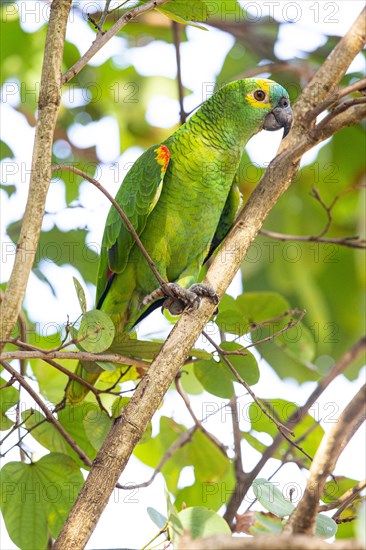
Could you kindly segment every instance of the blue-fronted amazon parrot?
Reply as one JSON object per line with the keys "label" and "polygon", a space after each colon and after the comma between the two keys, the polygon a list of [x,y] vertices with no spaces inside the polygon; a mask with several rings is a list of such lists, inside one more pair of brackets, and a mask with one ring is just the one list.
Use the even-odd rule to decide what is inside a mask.
{"label": "blue-fronted amazon parrot", "polygon": [[[152,146],[139,157],[128,172],[116,196],[117,202],[130,220],[163,279],[171,284],[171,293],[176,297],[166,296],[164,304],[173,313],[179,313],[187,306],[193,309],[198,306],[200,296],[208,296],[216,302],[217,296],[210,287],[198,284],[198,277],[203,264],[221,242],[233,224],[240,202],[240,195],[236,183],[236,174],[244,148],[250,138],[263,129],[273,131],[284,127],[284,137],[291,127],[292,115],[288,93],[280,84],[267,79],[243,79],[225,85],[206,101],[184,124],[162,143]],[[156,291],[158,283],[130,232],[113,205],[108,214],[102,244],[97,282],[96,305],[111,317],[118,335],[129,331],[161,301],[162,290]],[[68,384],[66,395],[68,401],[74,403],[83,399],[89,390],[74,380]],[[88,371],[79,363],[76,373],[94,384],[100,374]]]}

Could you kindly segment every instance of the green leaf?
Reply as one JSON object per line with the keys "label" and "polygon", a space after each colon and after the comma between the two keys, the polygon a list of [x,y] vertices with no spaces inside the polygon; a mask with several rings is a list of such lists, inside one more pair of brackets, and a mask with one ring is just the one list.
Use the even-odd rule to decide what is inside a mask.
{"label": "green leaf", "polygon": [[[268,321],[283,314],[287,311],[291,309],[287,300],[281,295],[274,292],[263,291],[259,292],[247,292],[239,296],[236,300],[236,302],[242,313],[242,314],[248,325],[255,323],[261,323],[265,321]],[[285,326],[288,321],[287,320],[279,319],[272,323],[276,328],[278,330]]]}
{"label": "green leaf", "polygon": [[[0,140],[0,160],[4,160],[2,159],[7,158],[13,159],[14,158],[14,154],[12,150],[4,141]],[[6,190],[6,188],[14,188],[14,189],[13,193],[16,189],[14,185],[5,185],[1,184],[0,187],[1,188]],[[7,191],[9,196],[12,194]]]}
{"label": "green leaf", "polygon": [[158,511],[152,507],[147,507],[147,512],[150,518],[156,526],[160,529],[161,529],[167,525],[168,519]]}
{"label": "green leaf", "polygon": [[203,388],[194,373],[194,364],[187,364],[182,368],[180,381],[185,392],[192,395],[197,395],[202,394]]}
{"label": "green leaf", "polygon": [[16,192],[16,186],[14,185],[7,185],[0,183],[0,190],[4,190],[7,194],[9,198],[10,197]]}
{"label": "green leaf", "polygon": [[[109,352],[136,358],[147,359],[154,359],[158,353],[159,353],[164,342],[162,341],[155,341],[139,340],[124,334],[122,337],[120,337],[114,341],[108,350]],[[213,356],[208,352],[202,349],[192,348],[189,355],[191,357],[202,359],[209,359]]]}
{"label": "green leaf", "polygon": [[86,313],[87,308],[87,304],[84,290],[81,284],[77,279],[76,277],[73,277],[73,280],[76,292],[81,309],[82,313]]}
{"label": "green leaf", "polygon": [[172,543],[175,544],[183,534],[183,526],[178,513],[174,505],[171,501],[169,494],[167,490],[165,490],[165,494],[167,503],[168,519],[168,528],[169,538]]}
{"label": "green leaf", "polygon": [[359,481],[343,476],[332,476],[332,480],[325,483],[323,496],[321,498],[322,502],[329,503],[340,498],[347,490],[357,485]]}
{"label": "green leaf", "polygon": [[[17,404],[19,397],[19,391],[11,385],[0,390],[0,431],[4,430],[8,430],[14,423],[5,413]],[[4,386],[7,381],[0,377],[0,386]]]}
{"label": "green leaf", "polygon": [[180,16],[163,9],[164,8],[156,8],[156,10],[170,19],[176,22],[184,25],[188,25],[203,30],[208,31],[208,29],[207,29],[201,25],[194,23],[191,21],[185,20],[181,17]]}
{"label": "green leaf", "polygon": [[94,448],[98,451],[103,443],[114,421],[103,411],[99,407],[95,406],[96,407],[89,407],[83,419],[83,423],[86,435]]}
{"label": "green leaf", "polygon": [[205,0],[175,0],[165,4],[163,8],[157,8],[157,11],[163,10],[169,12],[170,16],[174,15],[178,16],[180,20],[185,22],[200,21],[207,21],[207,8]]}
{"label": "green leaf", "polygon": [[216,324],[222,332],[226,333],[226,332],[238,335],[242,335],[247,333],[249,328],[247,320],[244,318],[241,310],[235,299],[228,295],[224,295],[219,305],[219,312],[215,320]]}
{"label": "green leaf", "polygon": [[115,327],[110,317],[104,312],[96,309],[88,312],[83,315],[78,332],[78,339],[82,348],[87,351],[93,353],[101,353],[108,349],[112,344],[115,334]]}
{"label": "green leaf", "polygon": [[[196,377],[205,390],[219,397],[230,399],[233,395],[234,391],[233,381],[238,381],[227,364],[221,358],[218,362],[213,359],[205,361],[199,361],[194,364],[194,373]],[[259,378],[259,370],[255,357],[247,350],[245,356],[237,355],[227,355],[227,359],[231,362],[233,366],[241,377],[250,385],[257,383]],[[222,342],[221,347],[227,351],[235,351],[243,347],[233,342]]]}
{"label": "green leaf", "polygon": [[315,531],[315,535],[326,539],[332,537],[336,534],[338,527],[335,521],[330,517],[324,514],[318,514],[316,521]]}
{"label": "green leaf", "polygon": [[210,393],[219,397],[230,399],[234,393],[234,387],[230,377],[228,367],[221,362],[218,362],[213,359],[206,361],[199,361],[194,364],[194,373],[197,378],[204,389]]}
{"label": "green leaf", "polygon": [[204,507],[191,507],[183,510],[178,513],[178,517],[182,524],[184,530],[188,532],[192,539],[198,538],[202,538],[220,534],[231,534],[230,528],[225,520],[215,512]]}
{"label": "green leaf", "polygon": [[122,409],[127,405],[131,398],[123,396],[120,396],[115,399],[112,405],[112,414],[113,418],[117,418],[121,413]]}
{"label": "green leaf", "polygon": [[111,372],[115,372],[117,367],[117,365],[111,362],[107,361],[96,361],[95,363],[102,369],[105,371]]}
{"label": "green leaf", "polygon": [[31,431],[31,436],[40,444],[51,452],[69,454],[70,450],[70,447],[61,434],[57,431],[53,425],[46,421],[46,417],[37,410],[28,409],[22,413],[22,419],[25,423],[26,428]]}
{"label": "green leaf", "polygon": [[2,511],[7,530],[14,543],[24,550],[30,550],[46,548],[49,535],[56,538],[65,522],[69,512],[84,482],[83,476],[75,462],[69,457],[62,454],[52,453],[31,464],[26,464],[18,462],[10,462],[3,467],[0,474],[2,490]]}
{"label": "green leaf", "polygon": [[[96,451],[94,447],[91,443],[85,429],[85,425],[84,420],[89,412],[90,411],[94,411],[97,418],[98,412],[101,414],[100,409],[93,403],[84,402],[79,405],[67,405],[57,413],[59,421],[74,440],[90,459],[93,460],[96,455]],[[80,460],[71,448],[67,453],[79,463]],[[82,468],[85,468],[84,463]]]}
{"label": "green leaf", "polygon": [[[241,377],[247,384],[252,385],[256,384],[259,379],[259,370],[256,359],[249,350],[242,350],[246,355],[233,355],[227,354],[226,357]],[[242,346],[234,342],[228,342],[221,342],[220,347],[225,351],[234,351],[241,350]],[[229,375],[233,381],[237,381],[236,377],[226,364]],[[221,359],[220,359],[223,363],[225,362]]]}
{"label": "green leaf", "polygon": [[[230,461],[207,436],[200,431],[198,429],[194,434],[188,448],[189,456],[194,467],[195,476],[197,481],[217,483],[221,481],[226,474],[230,466]],[[206,460],[209,455],[210,461]]]}
{"label": "green leaf", "polygon": [[259,440],[250,433],[248,432],[242,432],[242,438],[246,440],[252,447],[260,453],[263,454],[266,449],[266,445]]}
{"label": "green leaf", "polygon": [[[38,268],[42,261],[60,266],[67,264],[77,268],[85,281],[95,283],[97,264],[99,256],[94,249],[88,247],[86,243],[87,231],[83,229],[74,230],[70,230],[66,232],[60,231],[56,226],[49,231],[41,231],[40,238],[33,268]],[[22,220],[10,224],[7,228],[7,232],[14,243],[18,242],[19,234]]]}
{"label": "green leaf", "polygon": [[233,464],[230,462],[225,474],[220,480],[215,482],[211,481],[197,481],[197,479],[193,485],[178,490],[175,501],[175,505],[177,509],[181,509],[184,502],[187,506],[204,506],[213,510],[218,511],[230,498],[235,487],[236,483]]}
{"label": "green leaf", "polygon": [[[311,415],[307,414],[295,428],[295,437],[301,439],[301,446],[310,456],[314,456],[323,437],[324,431]],[[277,435],[278,430],[273,421],[263,413],[256,403],[252,403],[249,408],[249,418],[253,429],[258,432],[266,432],[273,438]],[[270,399],[268,400],[261,400],[263,405],[267,408],[272,415],[282,423],[286,423],[290,416],[297,411],[297,404],[280,399]],[[310,461],[302,452],[289,444],[285,440],[276,451],[276,458],[281,459],[286,452],[287,461],[294,458],[298,461],[300,460],[306,467],[310,466]]]}
{"label": "green leaf", "polygon": [[283,528],[283,524],[282,520],[278,517],[270,513],[259,512],[255,512],[255,523],[251,526],[249,530],[252,534],[256,535],[267,534],[278,534],[282,532]]}
{"label": "green leaf", "polygon": [[[143,444],[135,446],[134,455],[145,464],[155,469],[160,462],[161,458],[177,439],[186,431],[186,427],[177,423],[172,419],[163,416],[160,420],[160,430],[158,434]],[[177,490],[177,486],[181,470],[186,466],[191,465],[192,461],[189,455],[188,444],[176,450],[170,459],[166,462],[161,470],[166,482],[168,490],[174,494]]]}
{"label": "green leaf", "polygon": [[295,507],[292,503],[286,500],[279,489],[272,483],[263,478],[259,478],[254,481],[252,485],[255,496],[265,509],[281,518],[288,516],[291,514]]}

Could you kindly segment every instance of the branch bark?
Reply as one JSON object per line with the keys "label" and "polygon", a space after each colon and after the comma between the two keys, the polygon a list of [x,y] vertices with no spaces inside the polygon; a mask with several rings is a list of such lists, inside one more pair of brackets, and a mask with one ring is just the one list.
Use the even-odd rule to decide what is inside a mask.
{"label": "branch bark", "polygon": [[318,504],[323,492],[326,479],[332,472],[340,455],[357,430],[366,419],[366,385],[364,385],[343,411],[337,423],[333,425],[329,432],[325,434],[317,451],[310,469],[310,474],[304,494],[298,505],[290,517],[284,529],[284,533],[289,534],[306,534],[310,535],[314,534],[316,518],[318,513]]}
{"label": "branch bark", "polygon": [[[109,499],[111,493],[144,431],[196,340],[214,311],[215,305],[205,298],[200,308],[194,314],[184,313],[176,324],[161,351],[151,365],[122,414],[115,422],[99,452],[83,488],[54,546],[55,550],[66,548],[83,548],[91,535]],[[311,135],[306,124],[306,113],[313,108],[318,101],[323,101],[333,90],[357,53],[362,49],[364,41],[364,21],[362,13],[316,75],[295,106],[295,115],[301,128],[295,128],[284,141],[280,153],[272,162],[252,195],[207,273],[206,282],[215,288],[219,296],[223,295],[238,269],[246,253],[270,211],[289,186],[296,172],[301,155],[323,139],[323,135]],[[318,89],[317,99],[313,98],[314,89]]]}
{"label": "branch bark", "polygon": [[220,547],[220,550],[330,550],[363,550],[363,544],[354,540],[349,540],[337,541],[331,544],[332,545],[317,537],[310,537],[302,535],[290,536],[286,536],[281,534],[274,536],[268,535],[249,538],[250,537],[240,537],[234,538],[228,535],[218,535],[206,538],[193,540],[189,537],[182,537],[179,546],[179,550],[211,550],[216,550]]}
{"label": "branch bark", "polygon": [[52,359],[90,361],[110,362],[118,364],[136,366],[145,369],[149,368],[150,362],[123,356],[116,354],[97,354],[86,352],[60,352],[53,351],[49,352],[39,349],[40,350],[28,351],[17,351],[4,352],[0,354],[0,360],[4,360],[8,361],[13,359],[17,359],[21,360],[38,358],[43,360]]}
{"label": "branch bark", "polygon": [[19,315],[29,276],[36,253],[49,183],[51,178],[51,163],[53,138],[60,102],[61,68],[64,46],[64,42],[67,22],[72,0],[54,0],[51,5],[49,23],[46,40],[38,105],[38,117],[35,136],[28,198],[17,248],[14,266],[0,308],[0,350],[4,347],[1,342],[8,338],[16,322]]}

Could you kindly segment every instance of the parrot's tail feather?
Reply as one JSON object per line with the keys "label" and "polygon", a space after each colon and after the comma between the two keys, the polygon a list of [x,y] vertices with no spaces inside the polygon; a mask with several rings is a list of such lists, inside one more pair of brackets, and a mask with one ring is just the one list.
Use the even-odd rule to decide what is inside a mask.
{"label": "parrot's tail feather", "polygon": [[[85,385],[71,378],[70,378],[65,390],[66,398],[67,403],[74,405],[80,403],[85,397],[89,393],[90,389]],[[88,372],[83,366],[81,362],[79,362],[76,367],[75,374],[87,381],[89,384],[94,385],[98,379],[101,373]]]}

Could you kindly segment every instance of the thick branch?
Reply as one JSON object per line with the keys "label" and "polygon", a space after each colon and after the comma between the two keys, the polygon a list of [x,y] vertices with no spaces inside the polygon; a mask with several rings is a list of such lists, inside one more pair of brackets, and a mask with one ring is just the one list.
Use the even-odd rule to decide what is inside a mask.
{"label": "thick branch", "polygon": [[[173,329],[165,344],[140,383],[130,401],[114,424],[100,450],[87,479],[54,546],[55,550],[72,547],[76,550],[85,546],[108,501],[113,489],[126,465],[135,446],[141,437],[149,422],[205,325],[214,312],[216,306],[209,300],[203,299],[200,308],[193,314],[185,312]],[[301,155],[323,138],[311,136],[303,131],[292,131],[283,143],[282,153],[274,159],[240,215],[238,220],[209,269],[205,281],[214,287],[219,296],[223,295],[238,269],[245,255],[267,216],[279,198],[289,186],[296,172]],[[363,19],[358,18],[346,36],[337,47],[337,56],[332,55],[332,63],[326,62],[328,72],[321,72],[316,80],[316,86],[323,86],[323,99],[327,96],[332,85],[336,86],[354,57],[362,49],[363,43],[359,38],[363,28]],[[314,107],[309,97],[309,93],[305,90],[304,100],[300,98],[296,106],[296,112],[304,117],[309,109]],[[334,62],[337,70],[331,71],[330,67]]]}
{"label": "thick branch", "polygon": [[362,543],[352,540],[335,541],[332,545],[317,537],[310,537],[302,535],[291,536],[279,535],[271,535],[257,536],[252,538],[246,537],[232,537],[228,535],[217,535],[202,539],[192,539],[188,536],[181,539],[178,549],[183,550],[216,550],[298,550],[364,550]]}
{"label": "thick branch", "polygon": [[365,43],[366,37],[365,19],[366,13],[366,8],[364,8],[347,33],[339,42],[330,54],[323,65],[321,66],[308,86],[301,96],[301,109],[297,109],[296,113],[298,120],[298,127],[296,131],[298,134],[307,129],[306,117],[308,112],[311,111],[333,94],[339,82],[345,73],[354,58],[362,49]]}
{"label": "thick branch", "polygon": [[357,430],[366,419],[366,385],[364,385],[343,411],[338,420],[323,438],[317,451],[310,469],[310,474],[304,494],[297,507],[294,511],[285,527],[284,532],[288,534],[314,534],[316,518],[318,513],[318,504],[323,492],[326,479],[333,471],[340,455]]}
{"label": "thick branch", "polygon": [[[51,164],[53,137],[60,103],[60,90],[61,68],[67,22],[72,0],[54,0],[51,5],[42,71],[38,109],[38,113],[32,161],[28,198],[17,248],[14,265],[0,309],[0,340],[6,340],[10,334],[18,318],[30,273],[36,253],[49,183],[51,178]],[[0,350],[3,348],[0,342]]]}

